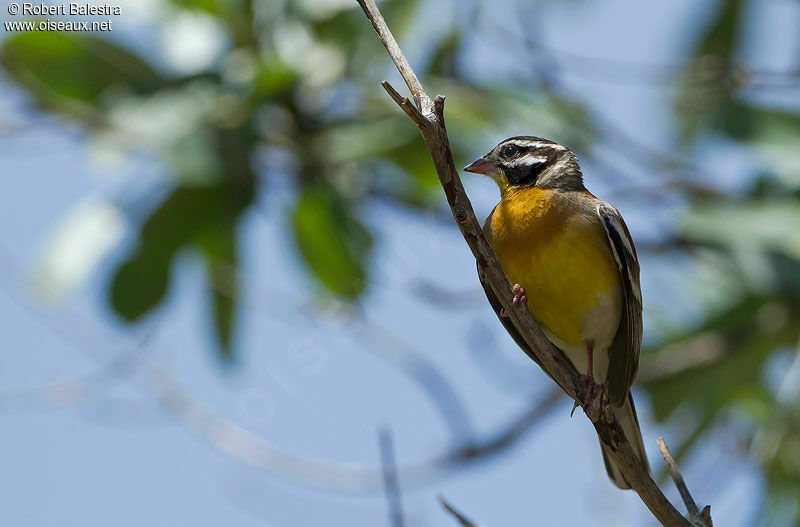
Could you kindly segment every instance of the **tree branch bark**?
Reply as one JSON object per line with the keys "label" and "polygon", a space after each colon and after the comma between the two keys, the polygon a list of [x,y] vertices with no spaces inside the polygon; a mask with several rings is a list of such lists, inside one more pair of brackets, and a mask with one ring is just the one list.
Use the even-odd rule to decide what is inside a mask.
{"label": "tree branch bark", "polygon": [[[531,358],[539,361],[547,372],[567,394],[586,408],[584,388],[574,367],[559,350],[550,343],[522,304],[512,304],[510,295],[511,285],[490,245],[485,238],[455,167],[446,130],[443,112],[445,96],[439,94],[432,101],[409,64],[373,0],[357,0],[406,83],[417,105],[402,97],[386,80],[381,85],[419,128],[457,225],[477,261],[479,270],[494,291],[502,306],[532,350]],[[595,416],[586,414],[592,422],[601,441],[609,447],[609,454],[626,479],[658,521],[669,527],[689,527],[693,525],[666,498],[635,455],[609,405],[605,402]]]}

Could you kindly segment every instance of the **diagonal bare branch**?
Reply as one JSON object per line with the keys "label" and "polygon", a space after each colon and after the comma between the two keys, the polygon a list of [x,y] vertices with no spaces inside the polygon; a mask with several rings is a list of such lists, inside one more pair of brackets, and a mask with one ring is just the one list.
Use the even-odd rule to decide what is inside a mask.
{"label": "diagonal bare branch", "polygon": [[[457,225],[476,259],[479,271],[499,299],[502,306],[530,348],[529,356],[541,365],[565,392],[585,408],[586,395],[576,370],[563,354],[549,342],[522,304],[512,304],[510,294],[511,284],[503,271],[497,258],[484,236],[456,170],[444,122],[444,97],[440,96],[432,103],[391,33],[373,0],[357,0],[410,89],[426,122],[413,120],[419,127]],[[651,512],[663,525],[688,527],[692,525],[666,498],[635,455],[619,423],[606,401],[598,412],[588,412],[587,416],[592,422],[602,443],[607,446],[611,458]],[[402,107],[399,94],[391,96]]]}

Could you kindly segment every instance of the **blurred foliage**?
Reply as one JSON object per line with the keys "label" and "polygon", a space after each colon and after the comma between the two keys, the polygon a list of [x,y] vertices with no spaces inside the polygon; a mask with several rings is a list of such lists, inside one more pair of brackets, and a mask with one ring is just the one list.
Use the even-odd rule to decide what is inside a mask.
{"label": "blurred foliage", "polygon": [[42,107],[65,113],[76,118],[89,118],[105,90],[115,86],[122,87],[140,95],[150,94],[166,87],[166,80],[153,70],[144,60],[112,43],[92,36],[78,33],[53,32],[20,33],[4,43],[2,57],[2,65],[14,78],[31,92]]}
{"label": "blurred foliage", "polygon": [[800,430],[797,415],[800,380],[800,221],[800,169],[797,146],[800,142],[800,116],[797,109],[765,105],[758,89],[776,82],[798,83],[797,73],[760,72],[758,68],[741,63],[746,42],[748,10],[756,7],[740,0],[720,1],[716,10],[702,29],[679,77],[680,88],[675,103],[680,141],[685,148],[701,145],[710,136],[752,151],[760,161],[751,174],[752,187],[738,194],[690,198],[690,207],[678,225],[675,241],[696,258],[698,273],[712,279],[701,285],[718,288],[717,296],[722,299],[709,308],[707,318],[676,333],[650,350],[645,359],[652,364],[686,363],[686,368],[667,369],[642,382],[652,399],[655,418],[665,421],[680,411],[680,421],[688,432],[677,452],[684,457],[714,428],[722,427],[737,438],[742,449],[762,469],[769,490],[759,521],[762,525],[797,525],[800,519],[796,505],[800,489]]}
{"label": "blurred foliage", "polygon": [[[167,295],[175,256],[184,248],[192,249],[207,262],[209,297],[222,355],[232,357],[237,301],[237,226],[260,192],[268,192],[270,182],[288,175],[293,182],[295,199],[286,212],[297,251],[320,291],[353,301],[368,288],[372,232],[359,216],[364,199],[377,196],[416,211],[435,205],[442,198],[424,146],[413,128],[378,89],[371,70],[388,62],[355,3],[270,2],[241,0],[172,0],[172,10],[211,16],[226,29],[228,51],[189,76],[155,67],[145,55],[90,34],[41,32],[15,34],[5,41],[0,59],[8,76],[31,94],[35,105],[86,125],[108,147],[126,150],[147,147],[162,155],[172,189],[142,220],[137,212],[130,219],[139,225],[138,244],[118,266],[109,287],[110,306],[124,319],[134,323],[151,313]],[[570,102],[540,94],[534,101],[499,87],[483,87],[458,75],[461,34],[454,26],[438,40],[422,74],[428,82],[451,94],[448,117],[454,132],[454,155],[461,160],[475,152],[472,139],[522,113],[544,133],[552,136],[562,118],[560,106]],[[387,0],[381,6],[399,36],[414,17],[415,1]],[[257,156],[268,160],[255,170]]]}
{"label": "blurred foliage", "polygon": [[371,236],[364,226],[351,216],[348,206],[338,193],[329,189],[310,187],[303,190],[292,213],[292,223],[295,236],[301,253],[319,280],[331,291],[345,298],[357,297],[365,288],[366,274],[364,262],[371,245]]}
{"label": "blurred foliage", "polygon": [[[170,71],[143,53],[87,33],[17,33],[4,40],[0,61],[8,77],[28,93],[36,106],[79,123],[107,145],[125,151],[146,147],[163,158],[169,191],[149,209],[130,212],[138,242],[118,264],[108,287],[109,304],[124,321],[136,322],[154,311],[168,294],[173,264],[181,250],[192,250],[206,262],[208,297],[222,357],[233,357],[238,300],[239,224],[261,195],[289,180],[292,198],[285,211],[287,231],[318,292],[354,302],[368,289],[374,233],[362,218],[363,204],[374,197],[416,212],[441,204],[441,195],[424,146],[414,128],[376,85],[389,61],[354,1],[170,0],[171,10],[209,16],[225,30],[224,52],[191,74]],[[721,0],[696,34],[675,82],[674,110],[679,164],[653,159],[649,172],[685,171],[710,138],[751,152],[756,161],[746,190],[698,195],[686,179],[676,179],[686,207],[666,245],[673,252],[690,255],[698,289],[716,289],[718,298],[694,324],[674,331],[644,353],[641,383],[649,394],[656,419],[666,421],[678,413],[687,433],[675,450],[684,457],[712,430],[722,427],[738,435],[743,452],[759,464],[770,489],[769,506],[785,515],[782,525],[799,521],[797,508],[784,506],[800,493],[800,387],[800,321],[800,116],[796,109],[766,104],[752,88],[767,76],[741,62],[751,5],[740,0]],[[584,105],[533,68],[524,83],[482,82],[464,73],[465,43],[475,29],[448,20],[428,43],[417,71],[431,91],[448,94],[447,117],[455,158],[464,160],[489,147],[486,136],[512,123],[567,144],[590,159],[596,144],[611,135]],[[400,40],[417,13],[417,1],[385,0],[380,7]],[[783,80],[798,83],[795,73]]]}
{"label": "blurred foliage", "polygon": [[730,76],[734,67],[741,26],[741,20],[745,6],[741,0],[731,0],[720,3],[719,12],[706,29],[696,46],[692,55],[683,73],[685,85],[678,101],[681,112],[680,127],[681,138],[684,143],[694,140],[699,132],[715,123],[730,110],[727,106],[731,100],[735,87]]}

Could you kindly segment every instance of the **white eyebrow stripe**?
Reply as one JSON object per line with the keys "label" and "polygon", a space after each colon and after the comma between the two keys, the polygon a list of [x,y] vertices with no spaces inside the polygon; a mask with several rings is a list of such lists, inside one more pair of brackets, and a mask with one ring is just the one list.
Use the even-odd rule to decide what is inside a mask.
{"label": "white eyebrow stripe", "polygon": [[558,151],[568,150],[562,145],[555,143],[536,141],[515,140],[512,144],[515,144],[521,147],[546,148],[551,148]]}
{"label": "white eyebrow stripe", "polygon": [[544,156],[534,156],[530,154],[522,156],[510,163],[510,166],[525,165],[544,163],[548,162],[548,157]]}
{"label": "white eyebrow stripe", "polygon": [[521,157],[520,160],[525,160],[529,162],[543,163],[548,161],[548,157],[546,156],[531,156],[530,154]]}

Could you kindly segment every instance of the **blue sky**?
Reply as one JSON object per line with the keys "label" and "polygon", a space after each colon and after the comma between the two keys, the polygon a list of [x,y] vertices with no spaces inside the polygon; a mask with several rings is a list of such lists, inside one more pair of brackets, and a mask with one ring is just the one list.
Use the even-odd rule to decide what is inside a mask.
{"label": "blue sky", "polygon": [[[1,125],[32,120],[34,125],[0,136],[0,170],[6,187],[0,196],[0,318],[5,350],[0,361],[0,421],[4,436],[1,522],[8,525],[314,525],[389,525],[382,492],[333,492],[288,482],[214,449],[193,430],[198,415],[178,417],[163,404],[149,365],[164,367],[198,404],[289,453],[333,462],[379,468],[378,429],[391,429],[399,465],[413,465],[449,448],[452,438],[429,395],[391,362],[392,345],[413,350],[440,369],[466,408],[475,436],[490,433],[549,388],[546,379],[506,336],[481,294],[470,255],[457,230],[375,203],[364,213],[379,234],[370,290],[362,305],[371,321],[365,326],[314,308],[310,285],[284,232],[286,194],[278,184],[244,219],[244,299],[237,348],[242,360],[229,372],[216,360],[205,301],[202,266],[188,252],[181,257],[167,303],[140,328],[127,328],[106,311],[104,289],[113,263],[104,262],[81,287],[59,302],[49,302],[37,293],[31,273],[50,232],[81,200],[115,201],[121,195],[144,195],[162,176],[158,164],[146,157],[126,160],[121,176],[98,165],[85,135],[79,128],[27,111],[25,97],[5,83],[0,93]],[[564,399],[553,413],[504,454],[402,493],[408,525],[454,525],[435,500],[439,493],[484,525],[517,525],[535,518],[543,525],[651,525],[655,524],[634,493],[618,491],[607,481],[594,432],[583,416],[569,417],[571,403]],[[689,30],[701,23],[713,3],[678,2],[647,4],[619,1],[544,3],[544,41],[563,52],[638,62],[674,63],[691,45]],[[669,89],[590,79],[563,60],[564,81],[593,108],[642,141],[655,146],[671,143]],[[747,463],[722,473],[714,464],[734,448],[723,436],[711,442],[683,469],[698,501],[711,502],[718,525],[746,525],[762,483]],[[657,235],[674,216],[674,208],[655,218],[634,203],[619,203],[636,238]],[[431,306],[408,291],[420,278],[464,295],[464,301],[450,307]],[[138,354],[132,373],[116,381],[96,380],[91,373],[121,354]],[[498,198],[492,184],[467,175],[466,183],[479,217],[485,216]],[[496,44],[474,42],[472,69],[488,77],[504,54]],[[683,432],[653,426],[645,399],[638,403],[651,464],[661,466],[654,438]],[[771,2],[755,18],[755,27],[786,27],[791,2]],[[661,303],[659,285],[670,270],[643,266],[646,309]],[[601,197],[614,186],[593,176],[587,166],[587,186]],[[725,149],[708,148],[708,163],[737,163]],[[783,47],[771,44],[751,56],[780,62]],[[247,457],[248,448],[221,431],[216,440]],[[487,365],[511,371],[513,381],[499,387]],[[498,139],[526,130],[488,130],[486,150]],[[407,40],[427,39],[433,29],[421,22]],[[57,380],[88,379],[85,385],[69,383],[42,391]],[[126,238],[110,259],[119,259],[133,240]],[[426,10],[447,12],[452,8],[427,5]],[[126,28],[113,37],[125,42]]]}

